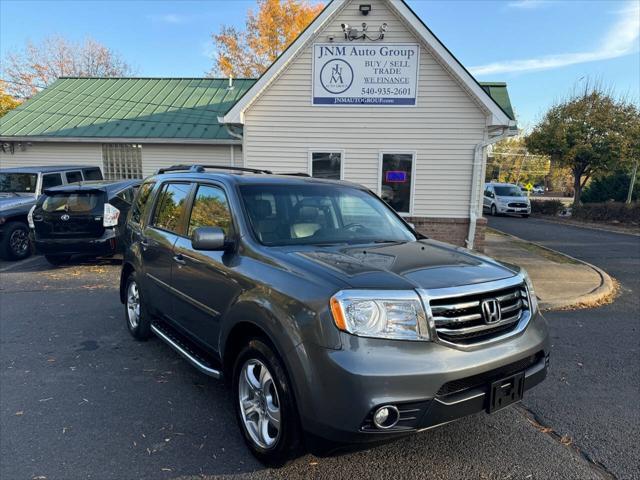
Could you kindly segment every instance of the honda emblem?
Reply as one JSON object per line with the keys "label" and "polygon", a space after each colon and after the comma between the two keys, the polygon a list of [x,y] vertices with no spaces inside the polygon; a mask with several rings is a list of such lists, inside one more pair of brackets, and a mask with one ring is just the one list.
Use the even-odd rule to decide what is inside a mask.
{"label": "honda emblem", "polygon": [[499,301],[495,298],[489,298],[491,299],[486,299],[481,302],[481,309],[484,320],[486,324],[491,324],[499,322],[501,319],[501,309]]}

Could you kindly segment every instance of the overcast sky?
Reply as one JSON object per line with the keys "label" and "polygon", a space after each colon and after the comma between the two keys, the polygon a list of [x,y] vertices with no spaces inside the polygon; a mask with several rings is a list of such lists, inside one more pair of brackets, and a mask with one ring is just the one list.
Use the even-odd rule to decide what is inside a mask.
{"label": "overcast sky", "polygon": [[[638,101],[640,94],[640,0],[568,1],[544,0],[465,1],[409,0],[409,4],[455,56],[481,80],[507,81],[520,126],[531,127],[553,101],[564,96],[586,79],[595,79]],[[223,24],[243,25],[246,10],[256,4],[250,0],[148,1],[50,1],[0,0],[0,50],[3,59],[7,51],[22,47],[28,39],[35,41],[54,33],[78,40],[90,36],[116,50],[144,76],[202,76],[211,68],[213,49],[209,36]]]}

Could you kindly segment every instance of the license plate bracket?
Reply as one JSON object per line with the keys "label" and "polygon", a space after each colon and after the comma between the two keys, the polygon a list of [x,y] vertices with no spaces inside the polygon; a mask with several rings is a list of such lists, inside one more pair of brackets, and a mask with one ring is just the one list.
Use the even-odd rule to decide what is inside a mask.
{"label": "license plate bracket", "polygon": [[490,388],[489,403],[487,409],[488,413],[492,413],[508,406],[521,400],[523,396],[525,379],[524,372],[520,372],[511,376],[492,382]]}

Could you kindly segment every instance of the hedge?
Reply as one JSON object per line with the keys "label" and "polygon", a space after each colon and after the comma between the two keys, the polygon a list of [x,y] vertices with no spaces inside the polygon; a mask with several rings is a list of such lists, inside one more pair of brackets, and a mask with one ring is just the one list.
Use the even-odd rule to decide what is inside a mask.
{"label": "hedge", "polygon": [[621,202],[606,202],[602,203],[593,203],[583,204],[577,207],[572,207],[572,218],[580,220],[599,222],[613,222],[633,224],[640,224],[640,202],[634,202],[630,204],[626,204]]}
{"label": "hedge", "polygon": [[563,203],[558,200],[531,200],[531,212],[534,214],[552,215],[554,216],[559,214],[565,207]]}

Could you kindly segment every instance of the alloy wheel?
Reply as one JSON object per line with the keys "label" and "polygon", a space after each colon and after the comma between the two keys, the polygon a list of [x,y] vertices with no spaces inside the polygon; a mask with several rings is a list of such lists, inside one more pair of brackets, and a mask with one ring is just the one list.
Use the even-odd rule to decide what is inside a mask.
{"label": "alloy wheel", "polygon": [[16,257],[20,257],[25,254],[29,247],[29,240],[28,233],[24,229],[20,228],[11,233],[9,240],[9,244],[11,251]]}
{"label": "alloy wheel", "polygon": [[268,449],[275,445],[280,435],[281,429],[281,414],[280,403],[276,386],[272,375],[264,363],[256,359],[248,359],[240,371],[238,391],[241,415],[246,430],[254,443],[261,448]]}
{"label": "alloy wheel", "polygon": [[131,281],[128,288],[127,295],[127,316],[129,324],[132,329],[136,329],[139,323],[140,311],[140,297],[138,287],[136,281]]}

